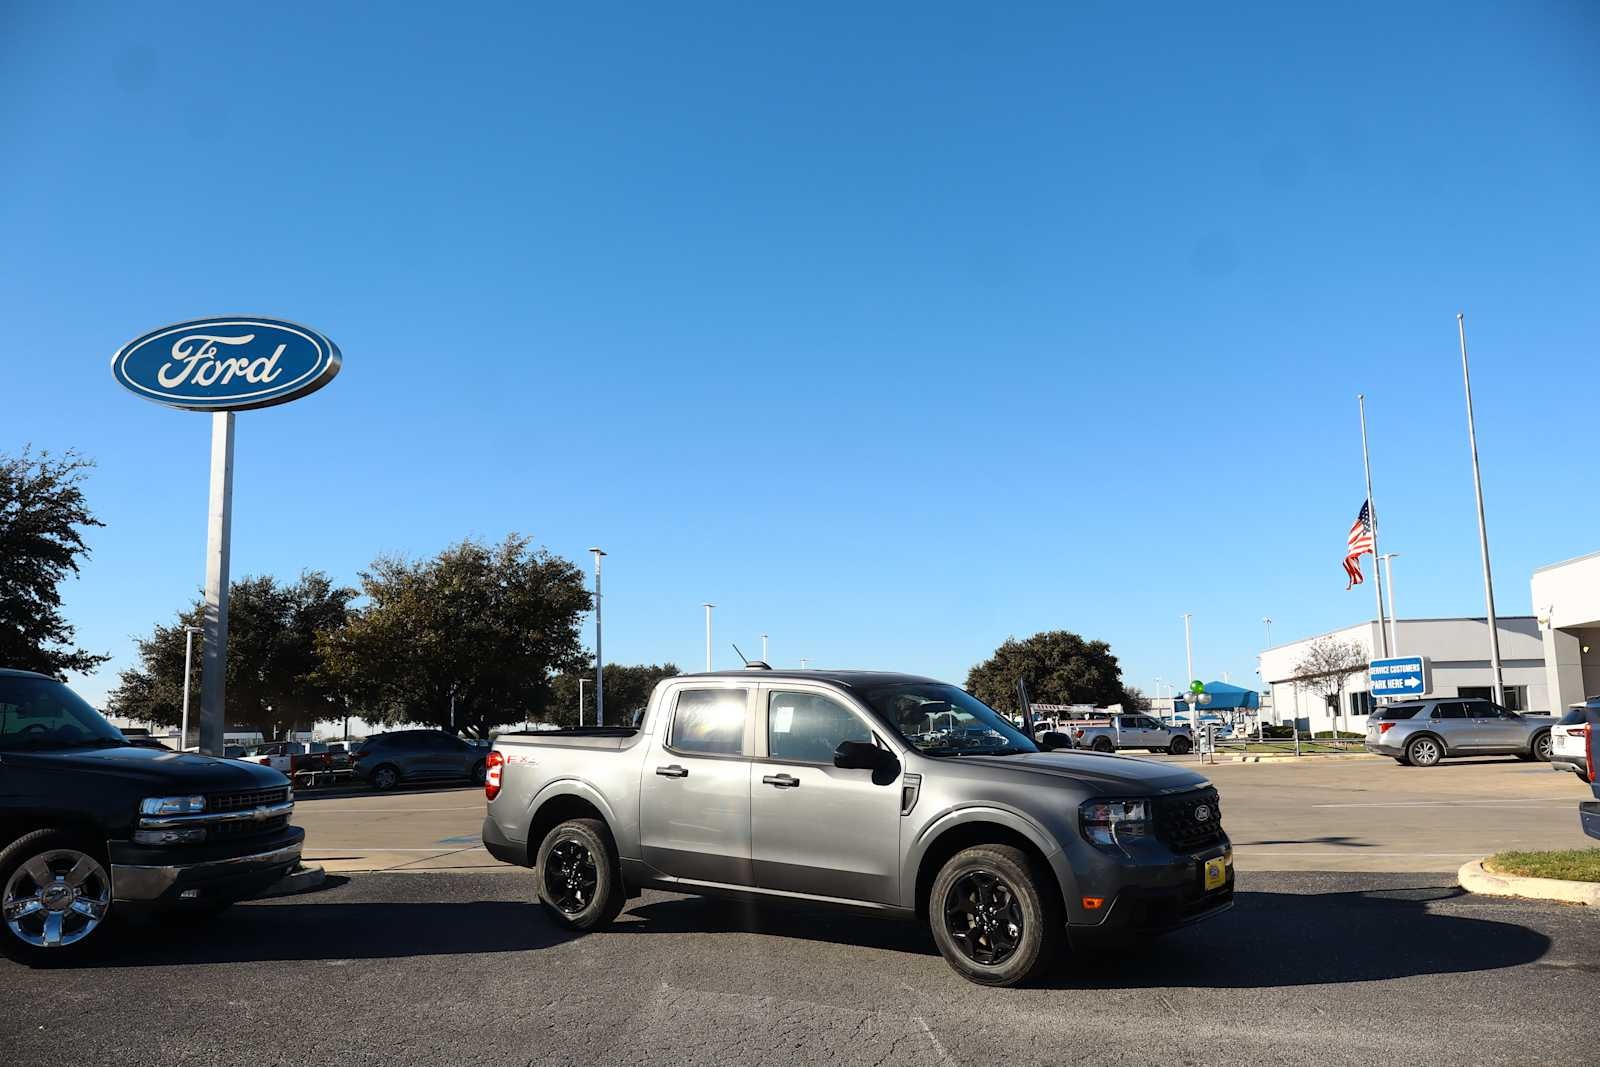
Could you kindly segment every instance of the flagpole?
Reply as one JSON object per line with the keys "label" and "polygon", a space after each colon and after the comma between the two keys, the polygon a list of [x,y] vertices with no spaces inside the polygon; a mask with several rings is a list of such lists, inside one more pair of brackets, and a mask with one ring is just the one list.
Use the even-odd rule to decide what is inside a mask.
{"label": "flagpole", "polygon": [[1476,500],[1478,525],[1487,611],[1495,703],[1504,706],[1504,692],[1499,644],[1483,498],[1468,361],[1467,347],[1464,330],[1464,313],[1457,314],[1465,394],[1468,426]]}
{"label": "flagpole", "polygon": [[1381,577],[1378,566],[1379,551],[1378,524],[1375,506],[1373,502],[1372,482],[1365,415],[1364,394],[1357,394],[1360,411],[1361,431],[1365,472],[1368,515],[1372,533],[1374,566],[1373,584],[1376,600],[1378,629],[1383,658],[1389,657],[1388,637],[1385,631],[1385,611]]}

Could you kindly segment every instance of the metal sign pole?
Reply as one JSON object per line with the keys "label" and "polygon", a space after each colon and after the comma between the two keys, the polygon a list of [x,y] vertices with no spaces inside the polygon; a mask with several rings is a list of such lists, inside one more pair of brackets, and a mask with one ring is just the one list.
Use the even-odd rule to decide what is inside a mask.
{"label": "metal sign pole", "polygon": [[227,659],[228,613],[234,441],[234,412],[225,411],[212,414],[211,476],[208,520],[199,748],[203,755],[222,756],[224,748],[225,716],[225,671]]}

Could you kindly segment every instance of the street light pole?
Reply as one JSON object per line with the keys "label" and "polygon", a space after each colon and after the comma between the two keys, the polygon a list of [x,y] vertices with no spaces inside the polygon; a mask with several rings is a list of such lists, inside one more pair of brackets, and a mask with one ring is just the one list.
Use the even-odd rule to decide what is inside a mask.
{"label": "street light pole", "polygon": [[1393,588],[1392,566],[1392,559],[1399,557],[1400,553],[1391,552],[1383,554],[1380,558],[1386,583],[1389,617],[1389,633],[1390,655],[1395,656],[1400,656],[1400,649],[1397,636],[1397,611]]}
{"label": "street light pole", "polygon": [[192,666],[192,647],[194,635],[204,632],[201,627],[185,624],[185,656],[180,735],[180,751],[186,750],[187,746],[189,711],[190,683]]}
{"label": "street light pole", "polygon": [[1271,648],[1271,629],[1273,620],[1269,617],[1263,617],[1263,621],[1265,628],[1265,647]]}
{"label": "street light pole", "polygon": [[1464,330],[1464,314],[1457,313],[1468,425],[1475,491],[1490,644],[1494,694],[1497,705],[1504,706],[1504,692],[1488,542],[1476,436],[1467,347]]}
{"label": "street light pole", "polygon": [[588,680],[580,674],[578,681],[579,696],[578,705],[578,726],[582,728],[582,718],[584,702],[584,687]]}
{"label": "street light pole", "polygon": [[712,610],[715,605],[707,601],[703,606],[705,610],[705,669],[708,673],[713,669],[712,620]]}
{"label": "street light pole", "polygon": [[[589,550],[594,554],[594,577],[596,669],[596,703],[595,726],[604,726],[603,709],[603,680],[602,621],[601,560],[607,554],[600,547],[593,547]],[[581,713],[581,691],[580,693],[580,715]]]}
{"label": "street light pole", "polygon": [[768,656],[768,635],[764,633],[761,635],[762,643],[762,661],[765,663],[770,663]]}

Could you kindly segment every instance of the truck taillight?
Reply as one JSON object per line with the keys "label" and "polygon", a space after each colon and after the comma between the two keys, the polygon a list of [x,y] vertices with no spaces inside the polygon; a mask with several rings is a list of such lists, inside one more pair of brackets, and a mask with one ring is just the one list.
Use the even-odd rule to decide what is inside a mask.
{"label": "truck taillight", "polygon": [[503,754],[497,750],[490,752],[485,761],[485,791],[486,799],[491,800],[495,799],[501,789],[503,767],[505,760]]}
{"label": "truck taillight", "polygon": [[1595,729],[1595,724],[1591,721],[1587,726],[1586,756],[1588,779],[1591,784],[1596,783],[1600,778],[1597,774],[1600,770],[1600,730]]}

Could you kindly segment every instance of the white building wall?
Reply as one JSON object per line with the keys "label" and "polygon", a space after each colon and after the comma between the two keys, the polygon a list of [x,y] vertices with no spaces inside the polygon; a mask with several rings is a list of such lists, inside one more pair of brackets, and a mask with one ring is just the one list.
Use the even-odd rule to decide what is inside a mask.
{"label": "white building wall", "polygon": [[1562,709],[1600,691],[1600,552],[1535,570],[1531,582],[1532,604],[1542,630],[1542,651],[1547,688],[1553,709]]}
{"label": "white building wall", "polygon": [[[1445,619],[1399,619],[1396,624],[1396,642],[1399,654],[1428,656],[1432,671],[1433,695],[1454,696],[1464,687],[1480,688],[1492,686],[1487,620],[1449,617]],[[1340,728],[1365,730],[1365,717],[1347,714],[1337,723],[1319,695],[1303,689],[1292,680],[1311,643],[1325,637],[1361,645],[1369,659],[1377,657],[1380,647],[1376,624],[1369,621],[1260,652],[1261,678],[1271,694],[1273,711],[1269,721],[1282,724],[1299,720],[1303,728],[1318,731]],[[1544,641],[1537,620],[1523,615],[1498,619],[1504,685],[1526,687],[1525,707],[1532,711],[1550,711],[1549,693],[1544,660]],[[1350,693],[1368,691],[1365,669],[1351,673],[1346,682],[1346,712]]]}

